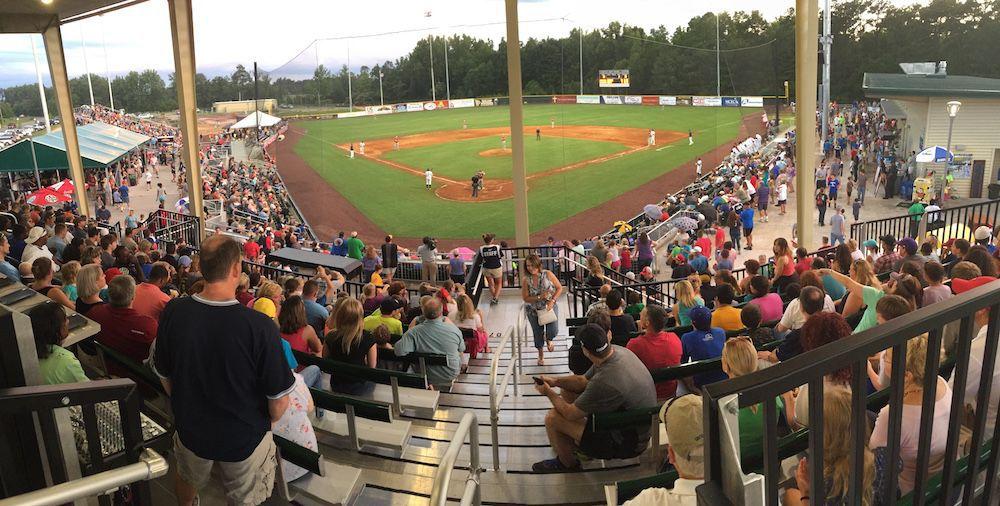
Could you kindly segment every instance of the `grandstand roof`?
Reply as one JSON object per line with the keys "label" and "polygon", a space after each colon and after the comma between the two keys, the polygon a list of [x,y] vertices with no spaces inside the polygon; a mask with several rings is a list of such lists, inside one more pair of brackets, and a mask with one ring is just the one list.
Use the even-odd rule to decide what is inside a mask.
{"label": "grandstand roof", "polygon": [[863,89],[867,97],[892,97],[915,96],[928,97],[935,96],[958,97],[1000,98],[1000,79],[986,78],[973,76],[951,75],[927,75],[876,73],[865,73],[863,79]]}
{"label": "grandstand roof", "polygon": [[68,22],[100,12],[105,13],[146,0],[61,0],[47,4],[36,0],[4,0],[0,6],[0,16],[4,21],[0,26],[0,33],[39,33],[45,29],[52,16],[56,16],[61,23]]}
{"label": "grandstand roof", "polygon": [[[136,148],[150,140],[150,137],[104,123],[96,122],[77,127],[81,155],[84,168],[101,168],[110,165]],[[63,132],[59,130],[19,142],[0,152],[0,172],[11,172],[34,171],[34,165],[31,142],[34,142],[34,156],[37,160],[38,169],[43,171],[69,168]]]}

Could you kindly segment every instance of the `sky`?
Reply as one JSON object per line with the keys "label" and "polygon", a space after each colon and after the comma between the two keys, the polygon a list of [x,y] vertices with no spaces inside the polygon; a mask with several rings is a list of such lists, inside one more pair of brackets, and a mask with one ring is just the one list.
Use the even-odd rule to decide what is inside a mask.
{"label": "sky", "polygon": [[[384,0],[361,2],[335,0],[194,0],[196,69],[210,77],[231,72],[239,62],[251,69],[255,59],[262,70],[273,70],[273,77],[299,77],[302,68],[311,67],[318,61],[334,69],[348,63],[352,69],[394,59],[408,52],[416,41],[432,32],[438,35],[462,33],[498,41],[505,36],[504,0]],[[112,13],[64,25],[62,31],[70,78],[85,74],[87,67],[92,73],[117,75],[152,68],[165,76],[174,69],[166,0],[151,0]],[[589,29],[603,27],[613,20],[650,29],[662,25],[672,29],[686,24],[689,19],[713,10],[727,11],[755,9],[770,20],[794,6],[794,0],[755,0],[746,3],[733,0],[676,1],[658,0],[620,0],[612,3],[592,0],[519,0],[520,38],[566,35],[576,25]],[[43,82],[50,83],[40,35],[0,35],[0,87],[36,82],[31,49],[32,39],[38,50]]]}

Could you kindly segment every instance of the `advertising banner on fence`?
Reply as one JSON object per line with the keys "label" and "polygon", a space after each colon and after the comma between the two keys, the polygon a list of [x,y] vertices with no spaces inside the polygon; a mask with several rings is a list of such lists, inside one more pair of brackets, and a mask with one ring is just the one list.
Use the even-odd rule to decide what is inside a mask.
{"label": "advertising banner on fence", "polygon": [[722,101],[721,97],[717,96],[706,96],[705,99],[705,105],[712,107],[719,107],[722,105]]}
{"label": "advertising banner on fence", "polygon": [[368,111],[362,110],[358,111],[337,113],[336,118],[346,118],[359,117],[369,115]]}
{"label": "advertising banner on fence", "polygon": [[745,97],[741,97],[741,105],[744,107],[763,107],[763,97],[757,96],[753,96],[749,97],[743,96]]}
{"label": "advertising banner on fence", "polygon": [[721,97],[721,105],[724,107],[738,107],[742,104],[739,97]]}
{"label": "advertising banner on fence", "polygon": [[622,97],[618,95],[602,95],[601,98],[604,104],[622,105]]}
{"label": "advertising banner on fence", "polygon": [[624,103],[628,105],[638,105],[642,104],[642,97],[640,96],[624,96]]}
{"label": "advertising banner on fence", "polygon": [[691,105],[696,106],[706,106],[705,99],[707,97],[701,96],[692,96],[691,99]]}
{"label": "advertising banner on fence", "polygon": [[581,104],[601,104],[601,95],[576,95],[576,103]]}
{"label": "advertising banner on fence", "polygon": [[676,97],[676,105],[686,106],[693,105],[693,102],[692,97]]}
{"label": "advertising banner on fence", "polygon": [[666,105],[673,106],[677,105],[677,97],[673,96],[658,96],[658,104],[662,106],[662,105]]}
{"label": "advertising banner on fence", "polygon": [[613,69],[611,70],[599,70],[599,87],[604,88],[613,88],[630,87],[629,69]]}
{"label": "advertising banner on fence", "polygon": [[449,102],[449,108],[464,108],[475,107],[475,99],[454,99]]}
{"label": "advertising banner on fence", "polygon": [[557,95],[552,97],[552,103],[557,104],[577,104],[577,97],[574,95]]}
{"label": "advertising banner on fence", "polygon": [[642,105],[659,105],[659,96],[642,96],[641,101]]}
{"label": "advertising banner on fence", "polygon": [[423,103],[421,102],[411,102],[406,104],[406,111],[409,112],[422,111],[423,109]]}
{"label": "advertising banner on fence", "polygon": [[395,112],[399,113],[402,112],[407,112],[407,108],[406,104],[397,104],[393,107],[395,107]]}
{"label": "advertising banner on fence", "polygon": [[487,107],[494,106],[498,103],[496,98],[488,98],[486,99],[475,99],[476,107]]}
{"label": "advertising banner on fence", "polygon": [[381,106],[365,106],[365,112],[370,115],[390,114],[394,112],[394,107],[391,105],[385,105]]}

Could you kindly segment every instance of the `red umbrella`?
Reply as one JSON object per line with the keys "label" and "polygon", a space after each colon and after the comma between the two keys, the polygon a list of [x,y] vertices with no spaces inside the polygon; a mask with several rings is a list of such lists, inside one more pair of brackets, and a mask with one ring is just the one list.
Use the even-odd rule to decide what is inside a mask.
{"label": "red umbrella", "polygon": [[60,193],[49,188],[43,188],[31,194],[26,198],[26,202],[31,205],[42,207],[72,200],[70,196]]}
{"label": "red umbrella", "polygon": [[65,179],[61,181],[48,187],[56,192],[63,194],[71,194],[75,191],[75,187],[73,183],[70,179]]}

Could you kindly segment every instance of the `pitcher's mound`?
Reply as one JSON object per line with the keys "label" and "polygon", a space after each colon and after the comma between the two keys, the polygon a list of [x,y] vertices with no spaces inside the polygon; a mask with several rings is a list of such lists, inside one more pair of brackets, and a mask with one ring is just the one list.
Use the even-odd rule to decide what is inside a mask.
{"label": "pitcher's mound", "polygon": [[511,149],[490,149],[483,151],[479,152],[478,155],[484,157],[500,157],[511,156]]}
{"label": "pitcher's mound", "polygon": [[459,182],[450,182],[443,185],[436,190],[436,195],[440,198],[447,200],[466,202],[486,202],[503,200],[508,199],[513,197],[513,180],[487,180],[485,187],[479,191],[478,196],[474,198],[471,194],[471,183]]}

